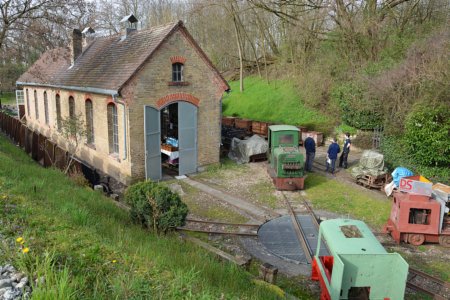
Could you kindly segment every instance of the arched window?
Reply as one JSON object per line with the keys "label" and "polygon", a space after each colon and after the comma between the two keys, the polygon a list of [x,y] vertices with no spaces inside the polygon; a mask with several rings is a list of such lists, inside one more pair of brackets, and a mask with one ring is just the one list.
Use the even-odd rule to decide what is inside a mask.
{"label": "arched window", "polygon": [[30,90],[26,89],[26,99],[27,111],[27,115],[30,116],[31,116],[30,111],[30,106],[29,95],[29,91]]}
{"label": "arched window", "polygon": [[69,117],[71,118],[75,118],[75,102],[73,97],[71,95],[69,98]]}
{"label": "arched window", "polygon": [[49,124],[49,120],[48,105],[47,93],[48,92],[44,91],[44,106],[45,120],[45,124]]}
{"label": "arched window", "polygon": [[92,101],[89,99],[88,98],[85,102],[86,125],[87,137],[87,144],[94,144],[94,136],[93,117],[93,108]]}
{"label": "arched window", "polygon": [[57,126],[58,130],[61,129],[61,107],[60,98],[59,94],[56,94],[55,100],[56,106],[56,114]]}
{"label": "arched window", "polygon": [[118,153],[119,151],[118,138],[118,124],[117,109],[115,105],[116,104],[110,103],[107,107],[108,132],[109,149],[110,153]]}
{"label": "arched window", "polygon": [[37,96],[37,92],[38,91],[34,90],[34,95],[35,111],[35,117],[37,121],[39,118],[38,100]]}
{"label": "arched window", "polygon": [[181,63],[176,63],[172,64],[172,82],[183,82],[183,64]]}

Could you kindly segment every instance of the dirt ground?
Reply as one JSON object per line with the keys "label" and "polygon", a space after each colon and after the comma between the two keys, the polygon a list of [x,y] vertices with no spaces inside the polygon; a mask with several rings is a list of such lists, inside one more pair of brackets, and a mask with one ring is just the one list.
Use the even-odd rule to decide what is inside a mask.
{"label": "dirt ground", "polygon": [[[266,170],[267,162],[252,163],[241,165],[235,165],[227,160],[221,168],[215,168],[191,177],[193,179],[204,183],[216,189],[223,191],[259,206],[276,211],[281,214],[286,213],[286,208],[282,194],[276,191]],[[180,189],[184,200],[190,208],[193,216],[213,220],[239,223],[243,223],[249,220],[248,215],[229,205],[223,204],[213,196],[202,192],[179,181],[174,181],[175,189]],[[417,247],[403,244],[398,246],[389,246],[385,248],[390,252],[399,252],[408,262],[411,266],[422,270],[430,274],[440,276],[443,280],[450,280],[449,268],[450,250],[439,245],[428,244]],[[386,201],[387,197],[380,191],[368,190],[354,183],[349,170],[339,169],[335,176],[324,173],[321,160],[325,161],[326,147],[320,147],[317,156],[317,162],[314,172],[331,179],[336,180],[348,185],[352,189],[363,191],[382,201]],[[236,254],[243,254],[236,239],[214,238],[212,242],[221,248],[229,250]],[[308,187],[305,191],[290,192],[286,193],[290,200],[301,202],[301,193],[308,197]],[[355,165],[361,155],[361,151],[353,151],[349,158],[350,166]],[[340,217],[335,212],[322,210],[315,213],[326,218]],[[388,237],[383,237],[386,242],[394,242]]]}

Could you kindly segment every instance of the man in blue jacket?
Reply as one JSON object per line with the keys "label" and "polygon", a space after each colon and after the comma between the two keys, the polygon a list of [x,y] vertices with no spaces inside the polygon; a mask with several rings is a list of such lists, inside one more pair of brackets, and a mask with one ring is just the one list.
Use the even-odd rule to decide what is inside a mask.
{"label": "man in blue jacket", "polygon": [[312,168],[316,150],[316,146],[315,142],[310,133],[308,133],[307,137],[304,142],[305,151],[306,153],[305,170],[311,172],[312,172]]}
{"label": "man in blue jacket", "polygon": [[335,169],[335,165],[337,158],[338,153],[340,152],[340,148],[337,142],[336,138],[333,138],[332,142],[329,147],[327,153],[327,159],[326,170],[328,173],[329,169],[331,173],[334,174]]}

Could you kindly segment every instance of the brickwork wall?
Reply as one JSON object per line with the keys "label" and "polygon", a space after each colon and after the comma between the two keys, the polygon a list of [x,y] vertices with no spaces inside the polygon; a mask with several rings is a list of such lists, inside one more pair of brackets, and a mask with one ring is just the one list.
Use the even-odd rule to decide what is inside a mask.
{"label": "brickwork wall", "polygon": [[[172,94],[182,93],[180,97],[195,103],[198,99],[198,129],[197,133],[198,165],[202,166],[219,162],[220,138],[221,134],[220,130],[221,98],[223,91],[215,75],[196,50],[185,37],[182,32],[177,31],[157,50],[151,59],[123,89],[122,94],[125,102],[129,103],[130,127],[130,134],[133,138],[130,142],[131,166],[132,179],[141,179],[145,177],[144,115],[144,106],[151,106],[159,109],[162,102],[166,104],[174,100]],[[183,76],[187,85],[171,85],[172,75],[172,61],[184,61]]]}
{"label": "brickwork wall", "polygon": [[[62,147],[67,149],[67,145],[63,138],[59,135],[57,128],[56,99],[56,94],[60,94],[61,112],[61,117],[66,119],[69,115],[69,107],[68,102],[69,96],[74,97],[75,103],[75,115],[80,115],[84,123],[86,123],[85,108],[85,100],[89,98],[92,102],[93,108],[94,144],[95,146],[83,144],[76,156],[80,159],[92,166],[108,174],[123,183],[128,184],[131,180],[131,166],[129,153],[129,148],[127,148],[127,158],[124,159],[125,154],[124,150],[123,113],[123,105],[116,104],[118,116],[119,154],[110,154],[108,138],[107,115],[106,105],[113,100],[111,96],[96,94],[91,94],[73,91],[62,90],[58,90],[47,88],[30,87],[24,86],[24,91],[29,88],[29,93],[30,113],[27,109],[27,105],[25,105],[27,123],[29,127],[43,134],[55,142]],[[49,125],[45,124],[44,101],[44,91],[47,91],[48,105]],[[39,119],[36,121],[34,94],[35,89],[37,92],[39,115]],[[130,141],[128,126],[127,128],[127,141]]]}

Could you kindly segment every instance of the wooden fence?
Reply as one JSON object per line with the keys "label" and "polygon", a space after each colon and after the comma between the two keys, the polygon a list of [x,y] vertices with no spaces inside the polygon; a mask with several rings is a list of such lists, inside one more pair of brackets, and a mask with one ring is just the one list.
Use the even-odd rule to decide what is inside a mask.
{"label": "wooden fence", "polygon": [[[69,153],[43,135],[29,128],[17,118],[10,116],[5,113],[0,111],[0,130],[4,133],[30,156],[41,165],[45,167],[55,167],[62,170],[66,167],[69,159]],[[82,163],[74,159],[70,172],[78,171],[81,172],[82,168]]]}

